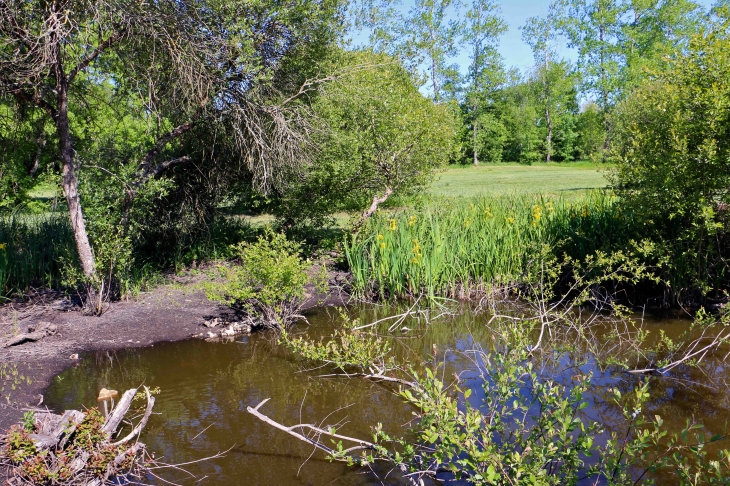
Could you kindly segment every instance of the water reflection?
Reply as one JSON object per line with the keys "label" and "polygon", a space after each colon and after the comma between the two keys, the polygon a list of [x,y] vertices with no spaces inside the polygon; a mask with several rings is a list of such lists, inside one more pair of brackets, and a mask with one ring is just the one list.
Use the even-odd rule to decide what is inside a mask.
{"label": "water reflection", "polygon": [[[311,369],[276,343],[272,335],[261,333],[230,343],[207,343],[196,340],[125,351],[93,353],[55,379],[45,395],[46,403],[55,410],[96,406],[96,393],[102,388],[123,390],[143,384],[162,389],[152,417],[142,439],[161,461],[172,464],[185,463],[231,449],[223,458],[186,465],[185,469],[208,485],[348,485],[397,484],[391,475],[381,481],[368,471],[326,461],[323,455],[290,436],[259,421],[245,411],[265,398],[272,398],[260,411],[287,426],[299,422],[338,424],[338,433],[370,440],[370,427],[381,422],[386,433],[399,436],[413,417],[414,410],[393,393],[393,386],[356,379],[327,379],[317,378],[328,370]],[[479,355],[468,351],[481,347],[491,351],[496,341],[484,324],[488,318],[467,313],[429,325],[413,320],[405,324],[413,331],[393,339],[391,347],[399,364],[436,368],[442,362],[439,372],[449,382],[455,375],[474,390],[469,402],[478,408],[484,397],[479,369],[488,366]],[[655,379],[649,413],[661,415],[671,431],[680,431],[689,417],[698,417],[710,433],[723,433],[730,405],[725,387],[704,387],[703,372],[720,378],[727,374],[722,363],[708,362],[703,370],[678,370],[672,377]],[[626,427],[611,398],[610,386],[629,392],[640,378],[609,368],[602,368],[578,349],[554,359],[536,357],[541,374],[568,386],[578,372],[593,372],[594,378],[584,415],[616,431]],[[336,311],[321,310],[307,316],[312,325],[296,330],[315,336],[329,334],[340,319]],[[197,480],[179,469],[155,471],[177,484],[195,484]],[[363,322],[371,322],[394,310],[371,307],[354,309]],[[665,325],[671,331],[678,323],[670,322]],[[388,470],[378,470],[382,478]]]}

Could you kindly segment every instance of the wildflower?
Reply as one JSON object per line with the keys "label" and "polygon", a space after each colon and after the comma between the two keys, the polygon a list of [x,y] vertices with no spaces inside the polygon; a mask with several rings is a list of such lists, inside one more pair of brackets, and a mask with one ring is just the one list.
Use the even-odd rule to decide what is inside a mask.
{"label": "wildflower", "polygon": [[534,205],[532,211],[533,221],[531,225],[536,226],[539,221],[541,217],[541,207],[538,205]]}
{"label": "wildflower", "polygon": [[386,248],[386,244],[383,242],[382,241],[379,245],[381,249],[385,249]]}
{"label": "wildflower", "polygon": [[5,250],[7,246],[7,243],[0,243],[0,250]]}
{"label": "wildflower", "polygon": [[487,207],[484,212],[485,217],[489,218],[493,217],[493,213],[492,215],[490,207]]}
{"label": "wildflower", "polygon": [[377,236],[377,240],[379,241],[384,240],[384,236],[382,234],[378,234]]}
{"label": "wildflower", "polygon": [[513,224],[515,222],[515,218],[513,217],[510,217],[506,218],[506,220],[509,224]]}
{"label": "wildflower", "polygon": [[395,231],[397,228],[397,221],[394,219],[390,219],[390,231]]}
{"label": "wildflower", "polygon": [[584,217],[584,218],[589,216],[590,214],[589,210],[588,209],[587,205],[585,205],[583,206],[582,217]]}
{"label": "wildflower", "polygon": [[475,209],[475,205],[472,203],[470,203],[469,208],[470,211],[473,211]]}
{"label": "wildflower", "polygon": [[465,228],[469,228],[472,222],[472,220],[468,218],[464,221],[464,226]]}
{"label": "wildflower", "polygon": [[419,263],[419,260],[422,256],[421,248],[419,243],[417,239],[413,239],[412,241],[414,245],[413,246],[412,253],[415,255],[411,258],[410,262],[415,264]]}
{"label": "wildflower", "polygon": [[410,217],[408,222],[409,226],[413,227],[417,219],[415,215]]}
{"label": "wildflower", "polygon": [[548,211],[548,212],[552,214],[554,211],[554,209],[552,201],[548,201],[546,204],[546,208]]}

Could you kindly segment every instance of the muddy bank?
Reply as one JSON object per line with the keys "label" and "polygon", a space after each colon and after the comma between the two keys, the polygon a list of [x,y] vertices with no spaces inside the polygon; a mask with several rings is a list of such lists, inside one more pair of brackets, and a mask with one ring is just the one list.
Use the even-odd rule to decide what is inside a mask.
{"label": "muddy bank", "polygon": [[[85,316],[58,293],[50,292],[38,294],[21,303],[6,304],[0,307],[0,343],[42,323],[49,323],[55,326],[54,333],[34,342],[29,342],[6,348],[0,347],[0,431],[20,420],[25,408],[43,406],[43,394],[53,376],[78,363],[78,355],[88,351],[118,350],[128,348],[153,346],[157,343],[185,340],[208,330],[202,322],[215,318],[233,319],[230,309],[209,300],[193,281],[178,281],[143,294],[133,300],[113,303],[101,317]],[[347,301],[348,295],[335,291],[327,295],[314,293],[310,289],[304,310],[319,306],[340,305]]]}

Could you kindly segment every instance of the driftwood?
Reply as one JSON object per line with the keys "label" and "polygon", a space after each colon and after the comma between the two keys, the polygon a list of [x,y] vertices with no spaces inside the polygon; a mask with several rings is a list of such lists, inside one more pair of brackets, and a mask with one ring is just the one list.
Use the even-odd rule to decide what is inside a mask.
{"label": "driftwood", "polygon": [[42,339],[47,336],[54,335],[57,331],[56,325],[46,322],[42,322],[35,326],[30,326],[27,333],[20,334],[9,339],[3,344],[3,347],[9,347],[14,346],[28,342],[34,342]]}
{"label": "driftwood", "polygon": [[[101,486],[108,483],[115,475],[130,473],[129,468],[140,469],[135,463],[145,453],[145,445],[140,442],[129,443],[138,437],[146,425],[151,415],[155,400],[151,395],[148,387],[144,387],[147,400],[146,410],[142,418],[129,434],[114,443],[111,439],[117,432],[132,404],[138,389],[127,390],[100,427],[101,437],[106,437],[97,443],[75,450],[75,456],[67,463],[68,471],[65,475],[65,480],[57,484],[93,486]],[[46,412],[35,412],[35,431],[27,436],[39,451],[47,451],[43,457],[49,472],[58,471],[61,464],[57,459],[62,453],[67,454],[69,449],[64,449],[71,441],[78,427],[88,415],[75,410],[68,410],[62,415]],[[33,483],[20,472],[20,465],[13,463],[0,451],[0,465],[5,467],[14,481],[8,484],[27,486]],[[113,451],[114,455],[103,472],[91,470],[89,460],[100,451]],[[0,436],[0,443],[8,439]]]}
{"label": "driftwood", "polygon": [[[260,420],[328,454],[332,456],[346,456],[358,463],[358,458],[351,455],[354,451],[363,450],[371,450],[376,448],[375,444],[367,441],[335,433],[331,428],[327,429],[311,424],[298,424],[291,426],[286,426],[275,421],[258,410],[271,399],[267,398],[254,407],[248,406],[247,411]],[[403,479],[413,486],[423,486],[433,483],[428,471],[408,475],[406,465],[394,462],[395,468],[401,472]],[[318,440],[322,436],[349,442],[355,445],[341,451],[337,451],[327,446]],[[314,433],[310,436],[303,435],[304,430]]]}

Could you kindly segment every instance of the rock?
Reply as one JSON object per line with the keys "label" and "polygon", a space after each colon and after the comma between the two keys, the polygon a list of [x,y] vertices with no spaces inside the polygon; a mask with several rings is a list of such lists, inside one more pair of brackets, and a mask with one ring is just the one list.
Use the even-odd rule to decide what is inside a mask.
{"label": "rock", "polygon": [[212,328],[216,327],[221,324],[221,319],[219,318],[214,318],[214,319],[206,321],[205,320],[203,324],[205,327]]}
{"label": "rock", "polygon": [[70,354],[69,359],[74,360],[78,360],[79,358],[79,354],[75,354],[77,353],[71,355]]}

